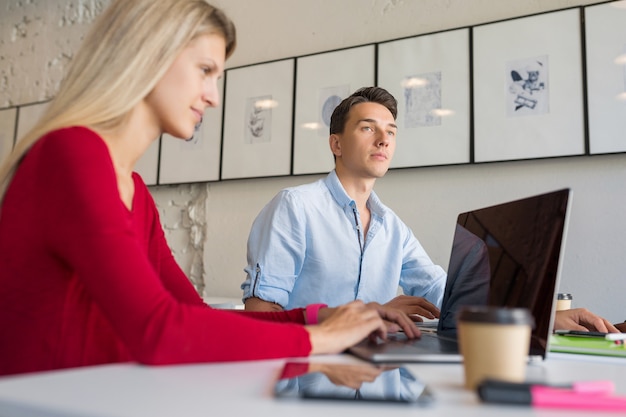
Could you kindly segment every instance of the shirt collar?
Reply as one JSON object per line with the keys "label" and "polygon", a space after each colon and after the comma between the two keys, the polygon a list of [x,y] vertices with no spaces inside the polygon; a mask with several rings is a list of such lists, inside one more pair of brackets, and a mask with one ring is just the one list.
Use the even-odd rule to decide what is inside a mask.
{"label": "shirt collar", "polygon": [[[343,208],[354,205],[354,201],[347,193],[343,187],[334,169],[328,174],[325,180],[325,183],[331,194],[337,203]],[[368,206],[373,213],[383,218],[387,210],[373,190],[372,191],[367,201]]]}

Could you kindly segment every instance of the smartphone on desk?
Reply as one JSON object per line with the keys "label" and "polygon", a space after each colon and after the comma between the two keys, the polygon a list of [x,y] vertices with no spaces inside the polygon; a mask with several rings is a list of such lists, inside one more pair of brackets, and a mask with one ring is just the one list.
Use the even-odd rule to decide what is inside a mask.
{"label": "smartphone on desk", "polygon": [[601,332],[592,331],[572,330],[555,330],[554,334],[572,336],[596,337],[604,338],[607,333]]}
{"label": "smartphone on desk", "polygon": [[555,334],[559,335],[598,338],[615,341],[622,340],[626,340],[626,333],[608,333],[592,331],[568,330],[556,330]]}
{"label": "smartphone on desk", "polygon": [[433,402],[433,397],[428,387],[405,367],[378,366],[367,363],[355,363],[351,364],[314,362],[296,362],[288,361],[284,366],[280,376],[274,388],[276,398],[363,401],[387,402],[425,405]]}

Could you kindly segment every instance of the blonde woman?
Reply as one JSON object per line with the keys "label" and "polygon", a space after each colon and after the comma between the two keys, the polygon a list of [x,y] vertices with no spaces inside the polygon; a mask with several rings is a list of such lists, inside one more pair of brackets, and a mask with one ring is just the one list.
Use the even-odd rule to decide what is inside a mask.
{"label": "blonde woman", "polygon": [[411,338],[418,334],[407,317],[398,310],[355,302],[332,310],[320,304],[286,312],[258,313],[213,310],[205,305],[175,261],[164,237],[157,210],[147,188],[132,168],[143,153],[163,132],[179,138],[190,138],[205,109],[219,105],[216,83],[236,45],[234,26],[222,11],[201,0],[114,0],[95,23],[75,57],[60,90],[37,125],[21,139],[7,162],[0,169],[0,375],[127,361],[158,365],[180,363],[258,359],[338,352],[372,334],[385,337],[388,330],[403,329]]}

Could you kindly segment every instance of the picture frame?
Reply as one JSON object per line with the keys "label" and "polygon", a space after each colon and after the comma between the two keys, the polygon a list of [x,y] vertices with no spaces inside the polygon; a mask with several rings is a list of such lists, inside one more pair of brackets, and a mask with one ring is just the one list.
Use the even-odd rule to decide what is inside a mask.
{"label": "picture frame", "polygon": [[282,60],[226,70],[224,112],[224,125],[222,141],[222,154],[221,179],[234,179],[291,175],[292,128],[294,95],[295,58]]}
{"label": "picture frame", "polygon": [[473,30],[474,150],[475,162],[533,159],[585,154],[586,150],[581,33],[581,8],[573,8],[476,26]]}
{"label": "picture frame", "polygon": [[385,42],[378,44],[378,85],[388,90],[398,101],[398,136],[396,153],[391,163],[391,168],[428,166],[469,163],[470,159],[470,36],[469,27],[418,36]]}
{"label": "picture frame", "polygon": [[375,44],[298,57],[296,63],[296,82],[293,157],[293,167],[292,171],[293,175],[324,173],[331,171],[334,167],[334,159],[329,146],[329,138],[330,118],[335,107],[343,100],[359,88],[375,85]]}
{"label": "picture frame", "polygon": [[[223,99],[216,108],[209,107],[205,110],[202,120],[193,137],[186,141],[163,133],[161,140],[161,150],[159,162],[159,184],[170,184],[219,181],[220,172],[220,163],[223,105]],[[218,83],[219,97],[223,97],[224,82],[222,78]]]}
{"label": "picture frame", "polygon": [[152,186],[158,184],[159,154],[161,138],[160,137],[153,141],[146,151],[135,164],[134,171],[139,174],[147,186]]}
{"label": "picture frame", "polygon": [[0,163],[2,163],[8,156],[11,152],[14,146],[16,130],[17,108],[13,107],[13,108],[0,109]]}
{"label": "picture frame", "polygon": [[585,21],[585,33],[587,80],[587,109],[589,128],[589,153],[594,154],[626,152],[626,138],[624,134],[626,128],[626,54],[626,1],[618,1],[584,7]]}
{"label": "picture frame", "polygon": [[49,103],[48,101],[44,102],[41,102],[24,105],[17,108],[17,123],[16,134],[14,144],[18,142],[30,129],[34,127],[38,120],[43,114]]}

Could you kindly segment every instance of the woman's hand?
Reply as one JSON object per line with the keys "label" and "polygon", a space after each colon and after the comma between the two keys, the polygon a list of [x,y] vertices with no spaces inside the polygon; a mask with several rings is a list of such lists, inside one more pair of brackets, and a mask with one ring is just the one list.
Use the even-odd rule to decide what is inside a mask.
{"label": "woman's hand", "polygon": [[347,348],[356,344],[371,335],[386,339],[387,333],[403,330],[408,338],[414,338],[419,336],[419,331],[405,313],[399,310],[374,303],[365,304],[359,300],[334,308],[321,308],[318,315],[319,325],[306,327],[309,332],[312,346],[311,354],[332,353],[339,353]]}

